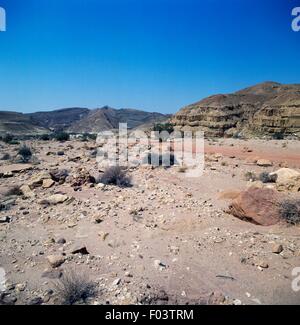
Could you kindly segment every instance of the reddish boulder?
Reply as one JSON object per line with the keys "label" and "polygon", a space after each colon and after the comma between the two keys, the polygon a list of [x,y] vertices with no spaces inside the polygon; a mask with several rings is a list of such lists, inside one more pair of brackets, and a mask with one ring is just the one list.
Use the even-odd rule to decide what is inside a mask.
{"label": "reddish boulder", "polygon": [[248,221],[260,225],[267,226],[276,224],[280,218],[279,205],[282,200],[280,194],[274,190],[267,188],[263,188],[251,187],[245,191],[241,192],[239,196],[233,201],[229,207],[229,213],[238,218],[242,220]]}

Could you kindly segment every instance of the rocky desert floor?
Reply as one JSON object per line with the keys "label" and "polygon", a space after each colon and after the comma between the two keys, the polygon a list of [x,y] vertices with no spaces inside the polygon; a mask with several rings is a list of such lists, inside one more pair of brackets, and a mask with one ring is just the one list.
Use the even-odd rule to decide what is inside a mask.
{"label": "rocky desert floor", "polygon": [[[0,287],[2,304],[59,304],[56,289],[62,275],[67,272],[79,274],[96,284],[97,294],[86,302],[90,304],[277,304],[300,304],[300,292],[292,291],[293,269],[300,266],[300,227],[279,223],[269,226],[262,226],[241,220],[226,212],[232,199],[232,194],[247,189],[250,182],[244,178],[247,172],[273,172],[282,167],[288,167],[300,172],[300,142],[292,140],[270,141],[261,140],[218,139],[205,142],[205,170],[203,176],[190,179],[179,166],[173,166],[169,168],[144,166],[129,169],[128,173],[132,178],[132,186],[124,188],[92,182],[90,176],[100,172],[94,155],[98,145],[93,141],[84,142],[77,140],[62,143],[55,141],[24,141],[33,150],[34,161],[23,165],[12,160],[0,160],[0,196],[1,200],[0,223]],[[0,157],[7,153],[14,157],[19,146],[0,143]],[[266,167],[257,165],[257,159],[270,160]],[[22,193],[7,193],[16,186],[21,187]],[[299,192],[284,194],[299,197]]]}

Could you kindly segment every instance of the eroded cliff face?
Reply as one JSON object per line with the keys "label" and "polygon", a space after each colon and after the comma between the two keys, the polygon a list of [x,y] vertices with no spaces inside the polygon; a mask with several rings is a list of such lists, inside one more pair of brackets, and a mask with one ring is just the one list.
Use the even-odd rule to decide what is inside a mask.
{"label": "eroded cliff face", "polygon": [[216,136],[233,135],[237,133],[244,133],[256,135],[271,135],[277,132],[288,134],[300,133],[300,85],[282,85],[278,83],[271,82],[267,82],[237,92],[233,94],[211,96],[196,103],[183,108],[172,119],[176,129],[183,130],[190,130],[194,131],[199,130],[204,131],[206,136]]}

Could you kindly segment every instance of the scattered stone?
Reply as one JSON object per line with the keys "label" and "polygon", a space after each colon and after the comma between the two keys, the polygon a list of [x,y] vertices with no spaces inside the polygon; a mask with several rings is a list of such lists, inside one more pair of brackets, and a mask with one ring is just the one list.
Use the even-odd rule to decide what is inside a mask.
{"label": "scattered stone", "polygon": [[258,266],[264,269],[266,269],[270,266],[269,265],[267,262],[263,261],[261,261]]}
{"label": "scattered stone", "polygon": [[76,246],[78,247],[74,247],[71,251],[72,254],[77,254],[88,255],[89,253],[86,247],[87,246]]}
{"label": "scattered stone", "polygon": [[35,198],[35,194],[28,185],[24,185],[20,187],[20,189],[22,192],[24,197],[27,198]]}
{"label": "scattered stone", "polygon": [[36,297],[32,299],[28,302],[28,305],[39,305],[43,304],[44,301],[43,298],[40,297]]}
{"label": "scattered stone", "polygon": [[65,261],[65,257],[62,255],[51,255],[47,256],[47,259],[51,267],[54,268],[58,267],[64,263]]}
{"label": "scattered stone", "polygon": [[121,280],[122,279],[119,278],[115,279],[112,283],[112,287],[115,287],[119,285],[121,281]]}
{"label": "scattered stone", "polygon": [[56,243],[61,244],[65,244],[66,242],[67,241],[63,238],[59,238],[56,242]]}
{"label": "scattered stone", "polygon": [[7,216],[3,216],[5,217],[0,217],[0,223],[10,223],[11,221],[11,217]]}
{"label": "scattered stone", "polygon": [[280,244],[275,244],[274,246],[273,244],[272,253],[279,254],[283,251],[283,246]]}
{"label": "scattered stone", "polygon": [[155,268],[161,271],[166,269],[167,268],[166,263],[165,265],[162,261],[158,260],[155,260],[154,263]]}
{"label": "scattered stone", "polygon": [[47,172],[41,172],[31,177],[31,178],[28,183],[24,185],[28,185],[31,190],[38,187],[42,186],[44,180],[49,179],[51,179],[51,175]]}
{"label": "scattered stone", "polygon": [[256,164],[261,167],[270,167],[274,164],[272,162],[266,159],[259,159]]}
{"label": "scattered stone", "polygon": [[70,198],[66,195],[60,194],[56,194],[52,195],[46,199],[40,201],[40,204],[47,205],[56,205],[64,202],[68,200]]}
{"label": "scattered stone", "polygon": [[51,187],[56,183],[51,179],[44,179],[42,185],[42,187],[46,189]]}

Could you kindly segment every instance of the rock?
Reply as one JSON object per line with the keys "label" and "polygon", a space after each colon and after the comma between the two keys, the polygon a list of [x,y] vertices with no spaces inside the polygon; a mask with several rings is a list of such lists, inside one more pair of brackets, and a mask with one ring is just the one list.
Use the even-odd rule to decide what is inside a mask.
{"label": "rock", "polygon": [[287,168],[282,168],[272,173],[269,174],[272,175],[277,175],[277,179],[276,181],[280,183],[283,183],[292,179],[300,177],[300,172],[297,171],[293,169]]}
{"label": "rock", "polygon": [[56,243],[61,244],[65,244],[66,242],[67,241],[63,238],[59,238],[56,242]]}
{"label": "rock", "polygon": [[8,294],[4,292],[2,294],[0,291],[0,303],[1,301],[0,306],[1,304],[4,305],[14,305],[17,301],[17,297],[13,294]]}
{"label": "rock", "polygon": [[297,171],[289,168],[282,168],[270,174],[271,175],[275,175],[277,176],[276,185],[277,190],[282,191],[286,191],[299,192],[300,190],[300,172]]}
{"label": "rock", "polygon": [[263,188],[265,187],[264,183],[263,183],[260,181],[248,181],[246,186],[248,187],[246,188],[254,187],[259,188]]}
{"label": "rock", "polygon": [[63,170],[51,170],[50,173],[51,177],[54,181],[60,183],[58,184],[63,184],[66,180],[69,174],[67,170],[65,169],[61,169]]}
{"label": "rock", "polygon": [[279,254],[283,251],[283,246],[280,244],[274,244],[272,248],[272,253]]}
{"label": "rock", "polygon": [[10,223],[11,221],[11,217],[7,216],[3,216],[5,217],[0,217],[0,224],[3,223]]}
{"label": "rock", "polygon": [[251,187],[245,191],[241,192],[239,196],[234,200],[229,207],[229,213],[238,218],[242,220],[248,221],[257,224],[267,226],[276,224],[280,220],[279,205],[282,199],[278,192],[271,189],[265,188],[262,189],[254,187]]}
{"label": "rock", "polygon": [[40,205],[41,204],[55,205],[60,204],[68,200],[70,198],[66,195],[60,194],[56,194],[52,195],[46,199],[40,201]]}
{"label": "rock", "polygon": [[52,187],[55,183],[52,179],[44,179],[42,185],[42,187],[47,189],[48,188]]}
{"label": "rock", "polygon": [[35,198],[35,194],[28,185],[24,185],[20,187],[20,189],[22,192],[24,197],[27,198]]}
{"label": "rock", "polygon": [[154,263],[155,268],[161,271],[165,269],[166,269],[167,266],[163,262],[159,260],[155,260]]}
{"label": "rock", "polygon": [[65,261],[65,257],[62,255],[51,255],[47,256],[47,259],[51,267],[54,268],[58,267],[64,263]]}
{"label": "rock", "polygon": [[43,304],[44,301],[43,298],[40,297],[36,297],[32,299],[28,302],[28,305],[39,305]]}
{"label": "rock", "polygon": [[16,284],[15,288],[17,292],[21,292],[25,290],[27,285],[26,283],[18,283],[20,284]]}
{"label": "rock", "polygon": [[273,165],[274,164],[270,161],[266,159],[259,159],[256,164],[261,167],[269,167]]}
{"label": "rock", "polygon": [[45,172],[41,172],[31,177],[27,185],[29,186],[31,190],[38,187],[42,186],[44,180],[49,179],[51,179],[51,175],[49,173]]}
{"label": "rock", "polygon": [[122,279],[119,278],[115,279],[112,283],[112,287],[115,287],[119,285],[121,281],[121,280]]}
{"label": "rock", "polygon": [[44,278],[53,279],[57,279],[61,278],[63,274],[62,271],[54,269],[55,270],[46,270],[42,273],[41,277]]}
{"label": "rock", "polygon": [[258,266],[264,269],[265,269],[269,268],[269,266],[267,262],[263,261],[261,261]]}
{"label": "rock", "polygon": [[77,254],[88,255],[89,253],[86,247],[87,246],[76,246],[71,250],[71,254]]}

